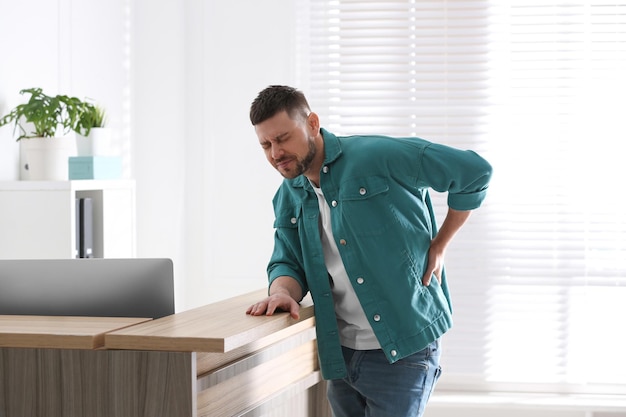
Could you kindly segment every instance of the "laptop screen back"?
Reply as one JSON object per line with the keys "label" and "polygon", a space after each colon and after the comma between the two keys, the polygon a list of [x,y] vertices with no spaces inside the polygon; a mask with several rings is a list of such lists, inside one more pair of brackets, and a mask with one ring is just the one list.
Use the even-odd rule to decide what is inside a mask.
{"label": "laptop screen back", "polygon": [[133,317],[156,318],[174,314],[174,296],[173,265],[171,259],[147,259],[139,258],[117,259],[88,258],[82,259],[12,260],[0,260],[0,315],[88,316],[101,317]]}

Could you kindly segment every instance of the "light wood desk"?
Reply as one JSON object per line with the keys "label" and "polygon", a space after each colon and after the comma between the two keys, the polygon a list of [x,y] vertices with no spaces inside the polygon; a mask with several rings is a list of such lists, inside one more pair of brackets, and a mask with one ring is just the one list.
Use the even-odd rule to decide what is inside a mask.
{"label": "light wood desk", "polygon": [[80,349],[95,349],[104,347],[105,333],[148,321],[151,319],[137,318],[76,317],[11,316],[0,315],[0,347],[37,348]]}
{"label": "light wood desk", "polygon": [[303,302],[299,320],[293,320],[286,312],[271,316],[253,317],[245,314],[246,308],[266,294],[264,289],[227,300],[155,320],[136,319],[0,316],[0,417],[125,417],[148,416],[152,417],[255,416],[263,409],[263,415],[330,416],[320,375],[315,341],[313,307],[310,302]]}

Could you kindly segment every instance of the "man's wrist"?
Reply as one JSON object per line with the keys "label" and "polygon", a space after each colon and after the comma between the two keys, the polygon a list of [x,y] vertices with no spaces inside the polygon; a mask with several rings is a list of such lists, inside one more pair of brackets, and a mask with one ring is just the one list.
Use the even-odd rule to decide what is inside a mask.
{"label": "man's wrist", "polygon": [[269,294],[270,296],[273,295],[285,294],[289,295],[289,291],[283,288],[272,288],[274,287],[270,288]]}

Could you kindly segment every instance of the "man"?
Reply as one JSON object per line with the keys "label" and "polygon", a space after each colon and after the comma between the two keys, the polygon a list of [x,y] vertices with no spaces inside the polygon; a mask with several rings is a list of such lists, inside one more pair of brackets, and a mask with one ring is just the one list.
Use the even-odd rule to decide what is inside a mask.
{"label": "man", "polygon": [[[248,308],[247,313],[253,315],[272,314],[278,310],[288,311],[295,319],[299,317],[299,302],[310,290],[315,306],[317,340],[322,374],[328,381],[328,398],[335,417],[384,417],[421,416],[439,374],[439,339],[451,326],[451,308],[443,262],[446,249],[455,234],[484,199],[491,174],[491,166],[474,152],[455,149],[416,138],[396,138],[377,136],[338,137],[321,128],[318,116],[311,111],[305,97],[300,91],[288,86],[270,86],[259,93],[250,108],[250,118],[267,159],[285,178],[273,200],[275,215],[275,246],[268,266],[269,296]],[[438,232],[428,192],[429,188],[448,193],[448,212]]]}

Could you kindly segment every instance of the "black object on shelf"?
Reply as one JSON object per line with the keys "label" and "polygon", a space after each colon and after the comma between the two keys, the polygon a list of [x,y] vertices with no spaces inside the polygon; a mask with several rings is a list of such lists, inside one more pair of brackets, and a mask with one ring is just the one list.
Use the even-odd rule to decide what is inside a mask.
{"label": "black object on shelf", "polygon": [[76,198],[76,258],[93,258],[93,204],[91,198]]}

